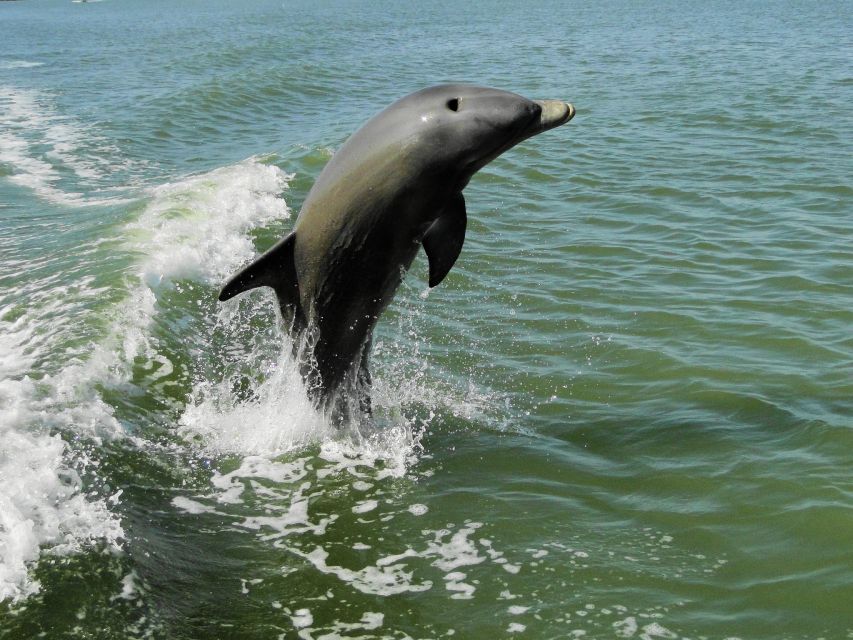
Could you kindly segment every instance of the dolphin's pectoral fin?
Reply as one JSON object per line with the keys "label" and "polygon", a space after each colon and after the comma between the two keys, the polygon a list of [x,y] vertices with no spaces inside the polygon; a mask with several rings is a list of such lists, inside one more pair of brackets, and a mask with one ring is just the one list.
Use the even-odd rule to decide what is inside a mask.
{"label": "dolphin's pectoral fin", "polygon": [[290,325],[303,324],[303,316],[299,302],[299,289],[294,260],[295,233],[291,233],[249,265],[232,277],[221,290],[218,297],[219,301],[225,301],[240,293],[257,287],[268,286],[275,290],[285,322]]}
{"label": "dolphin's pectoral fin", "polygon": [[464,196],[459,193],[452,197],[440,215],[428,229],[422,239],[422,243],[429,260],[429,287],[435,287],[443,280],[455,263],[461,251],[464,241],[467,222],[467,217]]}

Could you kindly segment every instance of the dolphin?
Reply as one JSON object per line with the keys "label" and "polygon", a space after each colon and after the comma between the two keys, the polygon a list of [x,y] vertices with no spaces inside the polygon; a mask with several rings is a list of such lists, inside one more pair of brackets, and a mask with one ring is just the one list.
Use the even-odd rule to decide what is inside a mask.
{"label": "dolphin", "polygon": [[421,246],[429,259],[429,287],[436,287],[453,267],[463,246],[467,221],[466,206],[462,191],[479,169],[527,138],[568,122],[576,114],[573,105],[559,100],[530,100],[509,91],[463,84],[446,84],[417,91],[394,102],[358,129],[330,159],[308,194],[291,232],[225,284],[218,297],[221,302],[255,287],[268,286],[275,291],[284,321],[294,338],[293,345],[312,402],[339,424],[351,419],[354,407],[361,415],[369,414],[370,382],[368,360],[373,331],[379,318],[392,299]]}

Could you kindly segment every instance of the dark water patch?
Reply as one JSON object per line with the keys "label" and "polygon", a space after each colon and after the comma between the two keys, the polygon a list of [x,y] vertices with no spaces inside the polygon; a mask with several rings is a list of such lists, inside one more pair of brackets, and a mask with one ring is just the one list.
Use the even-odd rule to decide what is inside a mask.
{"label": "dark water patch", "polygon": [[[36,578],[44,586],[42,591],[22,604],[0,604],[0,617],[3,621],[3,636],[7,638],[29,638],[43,636],[62,638],[79,637],[82,622],[95,625],[102,637],[151,638],[161,637],[156,612],[145,601],[145,586],[134,572],[133,564],[127,559],[110,552],[91,549],[77,555],[66,557],[48,557],[40,561],[34,572]],[[43,613],[46,609],[52,613],[46,620]]]}
{"label": "dark water patch", "polygon": [[840,184],[825,184],[817,182],[811,182],[807,183],[792,183],[785,186],[793,192],[800,192],[821,193],[832,196],[836,196],[840,198],[844,198],[853,196],[853,188],[848,185]]}

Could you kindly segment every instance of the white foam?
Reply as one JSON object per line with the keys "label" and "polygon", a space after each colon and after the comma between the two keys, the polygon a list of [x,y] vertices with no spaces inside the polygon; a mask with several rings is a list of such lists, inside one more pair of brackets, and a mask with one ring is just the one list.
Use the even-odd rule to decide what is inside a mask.
{"label": "white foam", "polygon": [[[468,538],[482,527],[482,523],[473,522],[467,524],[454,533],[444,529],[434,532],[434,539],[430,542],[426,554],[438,557],[432,564],[444,571],[451,571],[460,567],[480,564],[486,560],[485,556],[480,555],[474,542]],[[449,540],[444,540],[447,536],[451,536]]]}
{"label": "white foam", "polygon": [[[368,469],[371,480],[403,476],[420,451],[420,439],[429,422],[443,410],[468,419],[481,415],[495,404],[493,397],[472,387],[461,391],[443,381],[441,374],[431,375],[425,359],[419,353],[419,337],[414,328],[421,315],[417,301],[399,313],[399,340],[386,338],[378,340],[374,355],[373,403],[377,426],[363,425],[346,432],[333,427],[309,402],[288,336],[275,325],[275,304],[272,292],[261,290],[243,295],[218,307],[210,335],[222,335],[229,347],[226,353],[205,353],[200,360],[222,360],[222,378],[206,374],[196,381],[191,398],[180,419],[180,435],[213,456],[223,454],[276,456],[314,444],[321,445],[321,459],[335,462],[335,467],[324,472],[335,473],[340,466],[359,478],[361,467]],[[197,271],[203,264],[210,283],[220,284],[235,271],[234,260],[226,256],[242,255],[245,263],[255,256],[253,244],[235,227],[210,228],[211,243],[203,246],[180,242],[181,228],[172,225],[162,234],[151,231],[152,224],[144,215],[137,224],[149,236],[161,236],[167,251],[146,261],[146,275],[154,284],[168,279],[180,265],[185,277],[203,278]],[[427,418],[409,418],[410,407],[426,405],[432,409]],[[281,200],[282,211],[270,214],[270,220],[289,215]],[[199,232],[195,222],[188,227],[191,234]],[[377,476],[373,471],[380,461],[382,470]],[[234,185],[237,193],[245,191],[244,185]],[[163,188],[160,194],[168,200],[168,188]],[[199,201],[199,193],[193,194],[194,203]],[[270,199],[271,211],[277,201]],[[261,326],[260,333],[251,328]]]}
{"label": "white foam", "polygon": [[[259,478],[270,480],[277,484],[294,483],[303,479],[307,476],[306,459],[301,459],[288,463],[274,461],[262,456],[250,456],[243,459],[239,468],[227,474],[222,474],[217,471],[213,474],[212,485],[225,492],[216,496],[219,501],[232,503],[241,502],[240,495],[245,486],[242,479]],[[227,500],[222,499],[222,495],[231,495]],[[239,489],[235,495],[235,489]]]}
{"label": "white foam", "polygon": [[67,206],[82,206],[112,204],[128,201],[124,197],[107,198],[90,196],[80,191],[71,191],[63,187],[63,173],[74,174],[79,189],[86,191],[97,191],[109,187],[111,178],[117,171],[131,169],[132,163],[121,157],[117,148],[95,133],[92,128],[59,113],[51,96],[41,92],[0,85],[0,163],[10,165],[12,173],[7,179],[14,183],[32,190],[39,196],[52,203]]}
{"label": "white foam", "polygon": [[[456,569],[479,564],[487,559],[477,554],[476,548],[468,538],[481,524],[471,522],[451,536],[447,530],[424,532],[433,536],[420,551],[410,546],[399,553],[379,557],[374,563],[355,569],[327,564],[328,552],[319,545],[312,552],[305,553],[298,549],[289,547],[292,552],[307,559],[320,571],[337,577],[357,590],[367,594],[384,595],[425,591],[432,588],[433,580],[416,577],[416,571],[410,563],[432,559],[431,565],[444,572],[445,588],[452,593],[451,599],[471,599],[476,589],[474,585],[465,581],[467,574]],[[449,534],[451,539],[444,540]]]}
{"label": "white foam", "polygon": [[358,570],[354,570],[334,565],[330,565],[326,562],[329,555],[323,548],[318,546],[312,551],[306,554],[294,549],[290,549],[312,563],[316,569],[325,574],[335,575],[341,580],[362,593],[387,596],[403,593],[413,593],[427,591],[432,587],[432,582],[428,580],[416,583],[412,581],[412,574],[406,571],[406,566],[404,562],[398,562],[402,556],[391,556],[381,559],[374,565],[369,565]]}
{"label": "white foam", "polygon": [[375,500],[365,500],[355,503],[357,504],[351,508],[352,512],[358,514],[362,514],[367,513],[374,510],[378,507],[378,502]]}
{"label": "white foam", "polygon": [[[371,479],[367,489],[375,493],[353,504],[351,511],[358,515],[375,511],[383,501],[378,497],[383,488],[379,475],[395,482],[393,473],[387,474],[384,465],[387,461],[371,457],[351,443],[330,440],[322,443],[320,458],[311,453],[286,461],[271,460],[265,456],[246,457],[238,468],[227,473],[214,472],[211,484],[212,492],[192,499],[182,497],[172,501],[175,506],[189,513],[212,512],[218,504],[217,516],[231,519],[235,526],[257,533],[260,539],[274,544],[311,563],[318,572],[334,576],[354,590],[373,595],[388,595],[423,592],[432,588],[438,571],[452,600],[473,598],[478,580],[468,580],[463,568],[477,566],[491,558],[496,562],[502,556],[489,541],[479,541],[489,556],[481,554],[474,537],[483,524],[478,522],[466,522],[462,526],[422,531],[422,540],[410,540],[409,544],[395,553],[382,553],[372,545],[356,540],[351,546],[364,561],[357,566],[344,566],[329,561],[330,553],[321,542],[305,549],[303,536],[293,535],[308,533],[323,537],[337,525],[339,519],[346,522],[347,535],[359,536],[358,526],[372,527],[369,521],[356,518],[355,523],[336,514],[312,513],[312,505],[328,481],[337,486],[348,476]],[[259,496],[263,501],[263,512],[259,514],[256,501]],[[245,494],[251,488],[251,501]]]}
{"label": "white foam", "polygon": [[316,411],[309,400],[297,364],[285,350],[280,355],[273,374],[261,383],[251,401],[242,401],[234,397],[229,379],[216,383],[201,381],[195,387],[192,400],[180,418],[179,433],[189,440],[200,440],[205,450],[213,454],[229,453],[274,456],[316,441],[331,431],[330,427],[321,414]]}
{"label": "white foam", "polygon": [[373,630],[381,627],[384,622],[384,614],[376,612],[365,612],[362,616],[361,621],[365,630]]}
{"label": "white foam", "polygon": [[30,68],[42,66],[45,64],[41,62],[18,60],[8,60],[0,62],[0,69],[7,70],[23,68]]}
{"label": "white foam", "polygon": [[[201,380],[195,387],[192,398],[180,419],[180,433],[189,440],[199,440],[206,451],[214,455],[224,453],[273,457],[312,444],[320,444],[320,458],[333,464],[321,472],[321,476],[344,471],[358,478],[368,478],[373,481],[402,476],[414,459],[420,435],[413,425],[403,420],[396,424],[386,425],[369,432],[343,432],[332,426],[326,417],[317,411],[309,399],[297,364],[292,356],[288,338],[283,338],[284,345],[270,365],[265,366],[267,376],[253,390],[252,398],[246,401],[239,399],[232,389],[237,385],[228,377],[220,381]],[[262,345],[250,345],[248,354],[240,356],[248,365],[265,359]],[[363,482],[354,488],[363,491],[370,487]]]}
{"label": "white foam", "polygon": [[[164,185],[150,190],[149,201],[135,222],[129,223],[122,232],[127,250],[140,256],[135,276],[128,277],[129,294],[113,315],[109,335],[93,348],[84,362],[65,368],[57,383],[67,381],[79,392],[81,380],[115,387],[130,379],[134,362],[141,357],[150,362],[156,362],[161,370],[171,370],[172,364],[159,351],[159,343],[150,328],[158,312],[158,292],[177,278],[192,278],[204,281],[215,281],[247,259],[253,250],[246,234],[254,227],[288,215],[287,206],[279,196],[289,177],[280,170],[251,158],[243,162]],[[99,398],[92,388],[88,394],[89,401],[97,403]],[[111,409],[103,406],[103,414],[111,416]]]}
{"label": "white foam", "polygon": [[218,285],[240,265],[252,258],[256,251],[247,231],[290,217],[290,210],[281,195],[292,176],[253,157],[242,162],[153,188],[149,192],[150,201],[136,221],[126,227],[130,247],[142,252],[141,276],[152,287],[177,278],[189,278]]}
{"label": "white foam", "polygon": [[624,619],[613,622],[612,626],[617,637],[624,638],[630,638],[634,636],[638,630],[638,624],[635,616],[629,616]]}
{"label": "white foam", "polygon": [[309,627],[313,622],[313,617],[309,609],[303,608],[295,611],[291,616],[292,623],[296,628]]}
{"label": "white foam", "polygon": [[[172,365],[159,351],[158,341],[150,329],[158,311],[159,288],[180,277],[194,277],[204,280],[214,280],[246,259],[251,244],[246,237],[249,230],[274,218],[287,215],[287,207],[278,195],[286,184],[287,176],[279,170],[250,159],[239,164],[151,189],[149,204],[144,208],[136,222],[130,223],[122,232],[128,250],[141,256],[135,276],[128,279],[129,293],[113,314],[108,335],[48,380],[56,389],[52,395],[62,399],[67,417],[60,423],[79,431],[81,422],[80,410],[84,408],[93,415],[81,424],[90,424],[89,433],[119,435],[122,430],[112,416],[112,409],[103,402],[95,389],[95,385],[118,386],[130,379],[134,362],[141,357],[168,370]],[[218,255],[213,246],[217,240],[217,234],[224,238],[234,235],[244,238],[243,242],[226,243],[228,250]],[[190,257],[200,260],[198,265],[188,266]],[[89,290],[87,296],[98,295],[98,290]]]}
{"label": "white foam", "polygon": [[452,572],[444,575],[445,587],[448,591],[452,592],[451,599],[472,599],[476,589],[473,585],[463,582],[467,577],[467,574],[460,572]]}
{"label": "white foam", "polygon": [[673,640],[678,638],[678,634],[677,634],[658,623],[653,623],[644,626],[640,635],[640,640],[647,640],[660,639]]}
{"label": "white foam", "polygon": [[14,376],[19,376],[30,370],[35,360],[33,353],[32,342],[36,337],[25,315],[11,320],[3,320],[8,315],[12,315],[14,304],[10,303],[0,307],[0,346],[0,379],[5,379]]}
{"label": "white foam", "polygon": [[216,513],[216,510],[197,501],[182,496],[178,496],[172,499],[172,505],[181,510],[187,513],[196,515],[206,513]]}
{"label": "white foam", "polygon": [[[39,589],[28,572],[41,553],[73,553],[98,540],[118,550],[122,533],[120,519],[108,509],[119,500],[119,493],[109,500],[87,495],[75,468],[87,463],[91,470],[96,461],[86,460],[50,430],[79,434],[95,441],[125,435],[112,407],[100,396],[99,387],[116,387],[128,383],[139,357],[158,364],[161,371],[171,368],[150,328],[158,312],[158,293],[173,278],[190,277],[211,282],[249,258],[254,251],[246,233],[253,227],[287,215],[287,207],[279,196],[287,181],[287,175],[252,158],[236,165],[153,189],[138,221],[126,227],[127,250],[140,256],[136,274],[128,275],[128,296],[110,312],[109,329],[100,340],[69,349],[66,344],[76,325],[84,321],[92,300],[104,293],[84,278],[73,285],[57,285],[52,278],[0,292],[0,532],[0,600],[23,598]],[[53,142],[57,154],[71,153],[75,133],[53,125]],[[17,95],[18,107],[37,121],[40,113],[33,97]],[[198,514],[209,508],[203,503],[179,497],[175,506]],[[41,186],[49,186],[51,179],[47,173]],[[43,371],[43,362],[51,363],[50,372]],[[9,150],[0,143],[0,157]]]}
{"label": "white foam", "polygon": [[51,428],[73,427],[76,431],[94,437],[117,430],[111,410],[99,397],[91,395],[92,381],[75,376],[81,365],[72,365],[52,376],[45,375],[38,381],[30,377],[31,368],[57,341],[61,332],[38,324],[45,319],[36,312],[10,321],[0,320],[0,471],[0,601],[7,599],[17,600],[38,591],[39,585],[28,573],[44,547],[57,554],[76,552],[98,539],[117,550],[123,533],[119,519],[111,513],[105,500],[85,495],[81,480],[74,468],[82,463],[79,454],[71,450],[59,435],[50,435]]}
{"label": "white foam", "polygon": [[[489,560],[496,565],[505,566],[506,560],[489,539],[475,539],[483,523],[469,522],[436,530],[422,530],[420,539],[410,539],[404,547],[390,554],[359,540],[361,526],[373,528],[372,520],[358,517],[353,520],[334,513],[311,513],[315,499],[326,491],[325,486],[353,486],[345,478],[353,476],[367,494],[360,492],[350,511],[357,515],[371,513],[385,503],[394,505],[394,498],[380,499],[388,481],[393,482],[400,472],[408,469],[406,458],[383,458],[369,448],[346,439],[330,440],[321,442],[319,456],[310,452],[285,462],[258,455],[245,458],[239,468],[227,473],[214,472],[211,493],[196,498],[172,501],[176,506],[190,513],[209,511],[212,504],[226,505],[216,515],[231,518],[234,525],[257,533],[259,538],[306,560],[319,572],[333,576],[356,591],[380,596],[427,591],[440,579],[451,599],[471,599],[480,580],[468,578],[470,572]],[[346,534],[355,538],[350,548],[359,552],[356,567],[328,561],[335,548],[326,549],[322,541],[305,548],[305,537],[292,534],[309,533],[321,536],[333,531],[340,521],[347,527]],[[392,519],[402,513],[423,514],[429,512],[426,505],[414,504],[381,515],[381,520]],[[263,499],[263,512],[258,514],[258,496]],[[251,488],[251,501],[244,495]],[[520,569],[512,564],[511,570],[516,573]]]}
{"label": "white foam", "polygon": [[[314,621],[309,609],[300,609],[290,615],[294,627],[298,629],[298,637],[307,640],[311,640],[315,637],[319,640],[343,640],[347,638],[366,638],[362,635],[355,636],[352,632],[363,631],[374,631],[381,628],[384,623],[384,614],[377,612],[364,612],[359,621],[351,623],[337,621],[328,626],[316,629],[311,627]],[[284,638],[286,634],[281,634],[279,638]],[[316,637],[314,633],[322,634]],[[368,637],[376,637],[372,635]]]}
{"label": "white foam", "polygon": [[[50,552],[60,555],[79,551],[89,543],[100,540],[117,549],[123,533],[120,523],[108,510],[104,500],[89,498],[84,494],[80,477],[70,466],[66,457],[67,447],[59,436],[26,433],[11,426],[4,417],[0,422],[0,546],[0,601],[7,599],[17,600],[38,591],[40,585],[29,574],[29,567],[39,556],[41,547],[50,546]],[[0,399],[6,399],[3,393],[10,386],[4,381]]]}
{"label": "white foam", "polygon": [[122,587],[121,592],[111,597],[111,601],[120,599],[129,601],[137,599],[139,596],[139,590],[138,585],[139,577],[135,571],[132,570],[122,578]]}
{"label": "white foam", "polygon": [[319,458],[332,464],[319,472],[318,476],[323,477],[344,472],[355,477],[378,482],[387,478],[402,478],[416,459],[415,453],[418,442],[419,434],[415,433],[405,423],[385,428],[372,434],[370,438],[356,442],[346,439],[326,439],[321,446]]}
{"label": "white foam", "polygon": [[0,601],[7,599],[17,600],[38,591],[39,585],[29,576],[29,569],[45,547],[53,553],[72,553],[99,539],[117,550],[122,533],[120,522],[109,510],[107,500],[86,495],[76,468],[96,463],[85,459],[52,431],[67,428],[94,438],[117,430],[110,408],[96,395],[78,359],[50,375],[39,374],[40,363],[58,351],[68,329],[67,317],[72,316],[76,304],[90,299],[83,282],[79,288],[67,287],[39,292],[29,283],[24,289],[12,287],[0,292]]}
{"label": "white foam", "polygon": [[[219,379],[207,374],[198,378],[179,422],[179,433],[212,455],[231,454],[275,456],[331,435],[329,424],[309,401],[288,341],[276,327],[272,293],[254,292],[215,308],[209,335],[200,339],[199,350],[212,349],[214,333],[221,332],[230,346],[225,374]],[[291,212],[280,195],[290,176],[253,158],[234,166],[156,188],[153,201],[129,230],[135,241],[144,247],[158,247],[155,251],[145,251],[140,277],[153,288],[169,285],[172,281],[187,278],[218,286],[257,254],[247,231],[289,217]],[[262,335],[246,330],[255,316],[264,317],[272,331]],[[246,400],[237,391],[246,377],[252,380],[251,398]],[[221,353],[200,353],[200,361],[222,360]]]}
{"label": "white foam", "polygon": [[285,509],[269,507],[266,512],[280,511],[280,515],[248,516],[240,524],[243,528],[261,530],[270,530],[272,533],[267,533],[262,537],[267,540],[277,539],[295,533],[304,533],[308,532],[321,536],[325,534],[328,526],[337,519],[337,515],[320,518],[317,523],[312,523],[309,518],[308,507],[309,498],[307,492],[311,487],[310,483],[306,483],[289,495],[290,503]]}

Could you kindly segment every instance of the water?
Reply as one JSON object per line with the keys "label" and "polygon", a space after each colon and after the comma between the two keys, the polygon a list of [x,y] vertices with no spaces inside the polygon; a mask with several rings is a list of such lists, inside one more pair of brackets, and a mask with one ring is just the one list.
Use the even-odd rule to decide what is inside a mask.
{"label": "water", "polygon": [[[852,21],[847,3],[518,3],[116,2],[80,3],[44,1],[0,5],[0,604],[0,638],[573,638],[843,638],[853,636],[853,234]],[[375,348],[377,427],[361,434],[337,434],[308,405],[276,323],[271,295],[258,291],[224,306],[214,301],[223,280],[288,230],[316,175],[334,151],[366,118],[409,91],[454,79],[574,102],[579,114],[570,124],[526,142],[483,170],[466,189],[470,226],[461,258],[442,286],[426,293],[426,262],[421,255],[379,328]]]}

